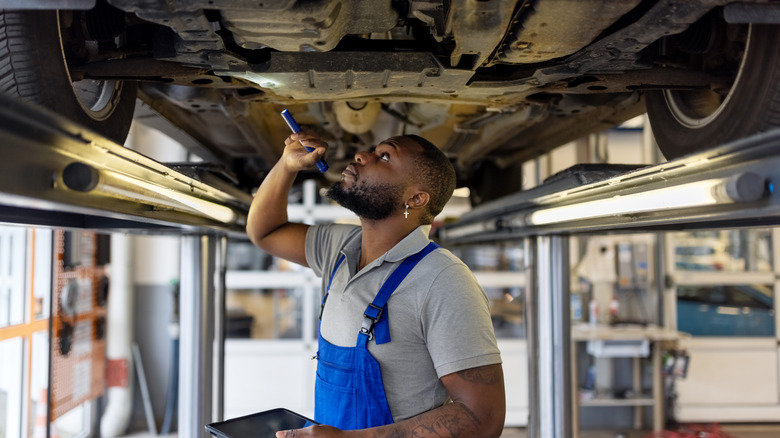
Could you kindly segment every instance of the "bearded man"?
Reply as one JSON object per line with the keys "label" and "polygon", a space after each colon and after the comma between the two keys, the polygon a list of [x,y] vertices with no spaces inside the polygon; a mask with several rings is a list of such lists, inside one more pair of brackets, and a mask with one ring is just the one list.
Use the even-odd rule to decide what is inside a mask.
{"label": "bearded man", "polygon": [[323,294],[318,346],[314,420],[321,424],[302,429],[276,432],[278,437],[499,437],[502,431],[505,417],[505,396],[500,354],[496,344],[486,296],[465,263],[429,239],[430,226],[454,192],[456,175],[449,160],[437,147],[419,136],[400,136],[387,139],[368,151],[360,151],[342,173],[342,179],[329,189],[328,196],[360,217],[360,226],[331,224],[311,226],[287,221],[287,196],[299,171],[312,166],[326,155],[327,145],[319,136],[306,132],[288,136],[282,156],[258,189],[248,215],[247,234],[254,244],[269,253],[311,268],[322,278]]}

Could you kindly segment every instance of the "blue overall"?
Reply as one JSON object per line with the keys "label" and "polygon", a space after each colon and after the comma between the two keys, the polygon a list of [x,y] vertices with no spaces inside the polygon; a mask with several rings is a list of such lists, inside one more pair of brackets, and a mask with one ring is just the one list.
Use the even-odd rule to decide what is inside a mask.
{"label": "blue overall", "polygon": [[[439,246],[431,241],[423,250],[405,259],[390,275],[364,313],[364,321],[358,335],[355,347],[343,347],[334,345],[326,341],[320,333],[317,357],[318,361],[315,388],[315,421],[344,430],[353,430],[379,426],[394,423],[385,392],[379,364],[368,351],[367,344],[376,335],[376,344],[390,342],[387,306],[387,301],[396,288],[420,260]],[[335,265],[322,301],[322,308],[324,308],[334,276],[346,256],[342,255]]]}

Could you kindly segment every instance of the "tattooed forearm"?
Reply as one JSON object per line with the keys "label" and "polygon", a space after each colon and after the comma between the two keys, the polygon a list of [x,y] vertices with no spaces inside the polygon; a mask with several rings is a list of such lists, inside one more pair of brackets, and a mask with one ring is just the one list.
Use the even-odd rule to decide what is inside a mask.
{"label": "tattooed forearm", "polygon": [[421,425],[418,427],[412,430],[411,436],[415,438],[441,437],[440,438],[457,436],[464,431],[466,425],[463,422],[461,416],[456,413],[452,413],[450,414],[440,415],[430,424]]}
{"label": "tattooed forearm", "polygon": [[457,373],[461,378],[470,382],[486,385],[491,385],[499,383],[503,380],[503,374],[500,368],[486,366],[488,367],[481,367],[464,370]]}
{"label": "tattooed forearm", "polygon": [[409,420],[402,426],[398,424],[375,429],[372,438],[449,438],[465,436],[474,436],[473,431],[475,431],[480,422],[477,416],[467,407],[460,403],[452,403],[441,408],[421,415]]}
{"label": "tattooed forearm", "polygon": [[445,375],[442,380],[450,395],[452,402],[399,422],[379,427],[361,430],[359,437],[376,438],[495,438],[500,436],[504,423],[506,409],[502,367],[499,363]]}
{"label": "tattooed forearm", "polygon": [[474,425],[478,425],[482,422],[479,418],[467,405],[459,403],[452,403],[456,406],[459,406],[471,419]]}

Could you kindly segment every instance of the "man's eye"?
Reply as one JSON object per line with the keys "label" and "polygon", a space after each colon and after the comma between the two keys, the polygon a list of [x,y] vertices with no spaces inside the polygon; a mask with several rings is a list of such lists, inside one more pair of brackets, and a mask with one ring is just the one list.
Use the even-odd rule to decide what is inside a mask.
{"label": "man's eye", "polygon": [[380,159],[387,161],[389,161],[390,155],[386,152],[380,154]]}

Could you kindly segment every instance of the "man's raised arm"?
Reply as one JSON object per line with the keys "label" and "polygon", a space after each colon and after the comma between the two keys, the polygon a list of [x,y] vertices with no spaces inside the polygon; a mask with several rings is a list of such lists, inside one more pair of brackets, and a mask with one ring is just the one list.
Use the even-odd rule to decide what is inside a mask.
{"label": "man's raised arm", "polygon": [[[304,224],[288,222],[287,201],[290,190],[299,171],[314,166],[315,162],[322,158],[328,145],[317,136],[307,133],[292,134],[285,141],[285,148],[282,156],[263,181],[256,194],[249,210],[246,229],[248,237],[257,246],[271,254],[307,267],[305,256],[305,238],[308,226]],[[310,153],[303,148],[302,144],[316,149]]]}

